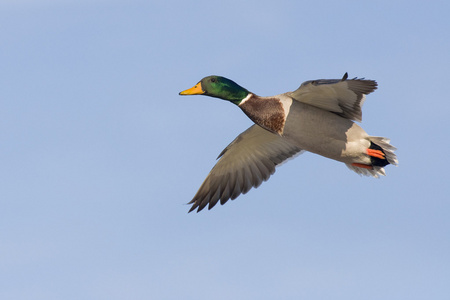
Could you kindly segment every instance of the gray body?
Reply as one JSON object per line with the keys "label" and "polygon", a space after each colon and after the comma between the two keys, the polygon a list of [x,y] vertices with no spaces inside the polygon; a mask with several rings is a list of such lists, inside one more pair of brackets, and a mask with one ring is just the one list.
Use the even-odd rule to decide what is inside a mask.
{"label": "gray body", "polygon": [[369,164],[370,160],[369,156],[363,153],[370,146],[369,136],[361,127],[351,120],[342,117],[336,114],[313,106],[296,101],[285,95],[279,95],[280,100],[292,103],[289,110],[283,133],[283,137],[298,147],[304,150],[335,160],[348,164],[355,163]]}

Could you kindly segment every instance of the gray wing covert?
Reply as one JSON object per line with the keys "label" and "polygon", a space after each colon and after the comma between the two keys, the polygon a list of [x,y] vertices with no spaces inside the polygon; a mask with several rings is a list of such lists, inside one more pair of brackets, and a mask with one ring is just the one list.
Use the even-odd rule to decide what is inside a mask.
{"label": "gray wing covert", "polygon": [[300,88],[289,94],[293,99],[322,109],[336,113],[345,118],[352,120],[361,121],[362,119],[362,111],[361,109],[365,99],[365,95],[369,94],[377,88],[377,83],[373,80],[357,79],[359,78],[348,79],[348,75],[346,72],[342,79],[323,79],[307,81],[301,84]]}

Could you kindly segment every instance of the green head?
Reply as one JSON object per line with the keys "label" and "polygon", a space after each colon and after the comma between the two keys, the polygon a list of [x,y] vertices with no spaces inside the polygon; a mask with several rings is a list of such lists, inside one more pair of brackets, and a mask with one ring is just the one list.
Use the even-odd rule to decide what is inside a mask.
{"label": "green head", "polygon": [[179,93],[181,95],[204,95],[223,99],[231,102],[237,105],[250,93],[248,91],[231,80],[224,77],[218,76],[209,76],[204,78],[192,88],[186,90]]}

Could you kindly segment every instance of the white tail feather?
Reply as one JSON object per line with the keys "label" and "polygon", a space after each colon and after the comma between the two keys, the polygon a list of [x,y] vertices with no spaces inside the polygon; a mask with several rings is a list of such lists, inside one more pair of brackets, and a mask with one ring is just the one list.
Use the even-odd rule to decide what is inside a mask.
{"label": "white tail feather", "polygon": [[387,161],[391,164],[394,165],[398,165],[398,162],[397,157],[394,152],[394,151],[398,149],[390,144],[390,139],[382,137],[374,137],[373,136],[369,137],[370,142],[371,141],[375,144],[382,148],[386,156]]}
{"label": "white tail feather", "polygon": [[383,167],[380,167],[374,166],[373,169],[367,169],[355,166],[350,164],[346,164],[347,167],[351,170],[355,172],[360,175],[369,176],[376,177],[374,178],[379,178],[381,174],[381,176],[387,176]]}
{"label": "white tail feather", "polygon": [[[391,145],[389,139],[382,137],[374,137],[372,136],[368,138],[372,142],[382,148],[383,152],[385,153],[386,159],[390,164],[394,165],[398,165],[398,161],[397,157],[394,152],[397,148]],[[360,175],[371,176],[377,178],[381,176],[386,176],[384,168],[377,166],[373,166],[373,169],[368,169],[355,166],[351,164],[346,164],[348,168]]]}

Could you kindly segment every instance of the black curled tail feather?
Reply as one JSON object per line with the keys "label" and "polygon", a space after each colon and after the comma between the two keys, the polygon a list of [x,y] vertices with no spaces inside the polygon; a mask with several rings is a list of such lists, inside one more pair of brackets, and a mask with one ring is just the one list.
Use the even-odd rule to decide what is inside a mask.
{"label": "black curled tail feather", "polygon": [[370,143],[369,149],[381,151],[384,154],[385,158],[380,158],[372,156],[370,156],[371,161],[371,165],[374,166],[380,167],[384,167],[390,163],[386,158],[386,154],[383,148],[372,142]]}
{"label": "black curled tail feather", "polygon": [[390,140],[386,138],[382,137],[372,137],[372,135],[369,139],[371,143],[369,147],[369,149],[378,150],[382,152],[385,156],[385,158],[383,159],[371,156],[371,162],[373,166],[382,167],[383,167],[389,164],[397,165],[398,163],[397,157],[394,152],[396,148],[390,144]]}
{"label": "black curled tail feather", "polygon": [[372,136],[368,138],[371,143],[369,149],[381,151],[384,155],[384,158],[379,158],[370,156],[371,160],[371,164],[372,168],[363,168],[356,166],[352,164],[346,164],[348,168],[360,175],[368,176],[372,176],[376,178],[387,175],[385,173],[384,167],[389,164],[395,165],[399,164],[397,158],[394,152],[396,148],[390,144],[390,140],[386,138],[382,137],[374,137]]}

